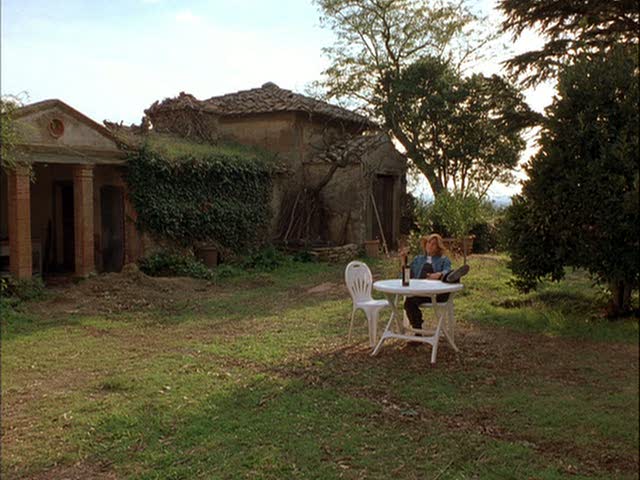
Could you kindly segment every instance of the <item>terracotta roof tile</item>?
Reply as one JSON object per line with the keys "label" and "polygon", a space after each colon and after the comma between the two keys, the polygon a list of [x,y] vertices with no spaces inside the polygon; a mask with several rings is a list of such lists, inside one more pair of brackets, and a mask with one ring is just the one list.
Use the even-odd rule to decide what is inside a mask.
{"label": "terracotta roof tile", "polygon": [[361,124],[367,127],[372,127],[376,126],[375,122],[352,111],[281,88],[273,83],[269,82],[258,88],[212,97],[206,100],[198,100],[192,95],[181,92],[177,98],[167,99],[160,103],[156,102],[145,112],[151,114],[158,110],[168,109],[172,110],[186,108],[196,109],[213,113],[223,116],[228,115],[242,115],[260,113],[294,111],[325,116],[331,118]]}

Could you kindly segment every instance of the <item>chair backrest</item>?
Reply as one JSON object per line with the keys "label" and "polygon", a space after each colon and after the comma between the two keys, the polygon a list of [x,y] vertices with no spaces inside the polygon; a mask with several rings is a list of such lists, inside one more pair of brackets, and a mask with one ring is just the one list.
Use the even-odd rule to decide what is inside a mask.
{"label": "chair backrest", "polygon": [[365,263],[358,261],[352,261],[347,266],[345,270],[345,281],[352,299],[354,303],[365,300],[371,300],[372,276],[370,269]]}

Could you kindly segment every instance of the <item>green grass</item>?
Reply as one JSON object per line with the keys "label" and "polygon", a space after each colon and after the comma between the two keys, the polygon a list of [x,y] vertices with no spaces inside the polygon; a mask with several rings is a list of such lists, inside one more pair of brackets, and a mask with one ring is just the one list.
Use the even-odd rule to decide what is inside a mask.
{"label": "green grass", "polygon": [[149,148],[154,151],[162,155],[168,160],[177,161],[186,157],[204,158],[212,155],[217,156],[221,155],[234,157],[238,159],[252,159],[258,157],[266,160],[270,162],[275,162],[275,158],[274,154],[262,149],[228,142],[224,143],[214,144],[189,140],[179,136],[165,133],[148,133],[144,138]]}
{"label": "green grass", "polygon": [[[638,319],[610,322],[599,317],[606,301],[582,272],[571,272],[564,283],[545,285],[540,291],[523,296],[508,286],[504,257],[471,257],[472,272],[465,279],[465,291],[456,301],[459,355],[442,345],[435,368],[429,365],[429,349],[388,342],[377,357],[369,357],[363,317],[359,316],[353,343],[345,339],[351,306],[346,293],[336,288],[322,295],[307,293],[308,288],[327,282],[342,285],[343,267],[320,264],[288,264],[273,272],[227,279],[209,298],[182,303],[175,311],[150,310],[108,316],[59,314],[54,311],[46,318],[32,314],[33,302],[2,310],[2,478],[104,478],[175,479],[191,478],[428,479],[630,479],[638,477]],[[371,262],[376,278],[396,276],[397,261]]]}

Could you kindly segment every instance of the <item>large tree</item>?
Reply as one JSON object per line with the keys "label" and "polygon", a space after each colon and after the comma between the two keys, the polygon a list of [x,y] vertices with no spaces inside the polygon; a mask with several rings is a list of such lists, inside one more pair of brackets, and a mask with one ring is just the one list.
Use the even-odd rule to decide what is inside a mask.
{"label": "large tree", "polygon": [[463,196],[472,194],[482,197],[495,181],[510,183],[525,145],[521,132],[537,120],[538,116],[531,111],[519,92],[497,75],[489,77],[479,74],[464,77],[444,61],[435,57],[426,57],[401,70],[399,77],[388,86],[389,98],[383,108],[384,116],[394,134],[405,147],[414,163],[426,177],[436,193],[449,188]]}
{"label": "large tree", "polygon": [[513,33],[516,38],[527,29],[534,29],[542,33],[546,41],[542,49],[525,52],[509,60],[506,65],[515,74],[522,77],[525,85],[532,85],[556,76],[558,69],[563,63],[567,63],[580,54],[599,51],[608,51],[618,45],[637,45],[640,31],[640,10],[637,0],[500,0],[498,5],[505,15],[503,30]]}
{"label": "large tree", "polygon": [[620,47],[606,53],[584,54],[560,71],[557,96],[548,110],[540,141],[540,149],[527,166],[528,179],[523,184],[522,194],[515,197],[514,205],[508,210],[507,233],[512,269],[520,286],[526,291],[547,276],[557,280],[563,277],[565,266],[585,268],[597,279],[609,287],[611,292],[610,314],[617,315],[630,310],[631,289],[637,288],[640,279],[639,176],[640,171],[639,136],[640,123],[638,109],[640,98],[638,59],[638,49]]}
{"label": "large tree", "polygon": [[16,149],[16,145],[19,140],[19,132],[14,119],[14,111],[22,106],[19,96],[8,95],[0,97],[0,167],[11,169],[15,167],[18,159],[18,155]]}
{"label": "large tree", "polygon": [[437,57],[458,73],[477,56],[480,48],[493,38],[491,34],[479,33],[490,31],[462,2],[411,0],[315,0],[322,13],[321,21],[336,33],[336,43],[325,51],[331,62],[322,82],[327,97],[346,101],[350,104],[362,107],[367,113],[380,119],[385,127],[405,148],[409,157],[428,180],[435,195],[439,195],[447,187],[438,176],[437,167],[421,148],[420,144],[412,141],[398,126],[393,109],[388,108],[394,100],[392,90],[408,67],[427,57]]}

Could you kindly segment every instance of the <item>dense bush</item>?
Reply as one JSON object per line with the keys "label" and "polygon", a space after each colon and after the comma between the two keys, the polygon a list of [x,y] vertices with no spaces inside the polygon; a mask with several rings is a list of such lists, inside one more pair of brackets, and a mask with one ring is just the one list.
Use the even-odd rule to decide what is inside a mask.
{"label": "dense bush", "polygon": [[414,231],[421,235],[437,232],[444,237],[449,237],[451,234],[446,227],[437,213],[434,208],[434,202],[420,198],[415,200],[414,215],[415,223],[417,227]]}
{"label": "dense bush", "polygon": [[183,252],[169,251],[159,251],[140,260],[139,265],[141,271],[150,276],[183,276],[209,280],[213,279],[213,272],[197,259],[193,256]]}
{"label": "dense bush", "polygon": [[432,233],[438,233],[444,237],[459,238],[468,235],[475,235],[473,251],[477,253],[485,253],[496,249],[498,242],[498,234],[496,223],[500,214],[489,202],[470,195],[464,197],[458,194],[442,194],[434,201],[416,200],[414,214],[418,228],[412,232],[408,240],[411,250],[417,253],[419,252],[419,240],[421,236]]}
{"label": "dense bush", "polygon": [[640,277],[639,239],[640,235],[639,182],[639,142],[640,118],[638,111],[640,95],[638,48],[628,50],[614,50],[606,54],[584,55],[573,64],[564,68],[559,76],[558,91],[553,103],[547,110],[547,118],[539,141],[540,149],[525,168],[529,178],[523,183],[522,193],[516,197],[506,216],[507,245],[511,256],[510,268],[517,277],[517,285],[524,290],[534,288],[540,281],[549,277],[555,280],[563,279],[565,266],[585,268],[597,279],[612,290],[610,314],[617,315],[631,310],[631,291],[637,288]]}
{"label": "dense bush", "polygon": [[497,250],[499,242],[498,239],[498,228],[495,221],[488,221],[475,224],[469,233],[474,236],[473,247],[473,253],[486,253]]}
{"label": "dense bush", "polygon": [[127,181],[130,188],[132,201],[138,216],[138,223],[141,228],[161,238],[171,240],[188,247],[197,242],[208,242],[238,252],[260,244],[265,239],[270,217],[271,166],[257,154],[242,154],[227,150],[213,151],[198,156],[184,155],[176,159],[169,159],[145,146],[130,156],[128,163]]}
{"label": "dense bush", "polygon": [[33,277],[32,279],[18,280],[11,278],[0,278],[0,298],[8,298],[25,301],[39,299],[44,295],[45,289],[44,283],[40,277]]}
{"label": "dense bush", "polygon": [[245,268],[266,271],[271,271],[291,261],[291,257],[278,250],[272,246],[268,247],[257,251],[247,256],[242,263]]}

